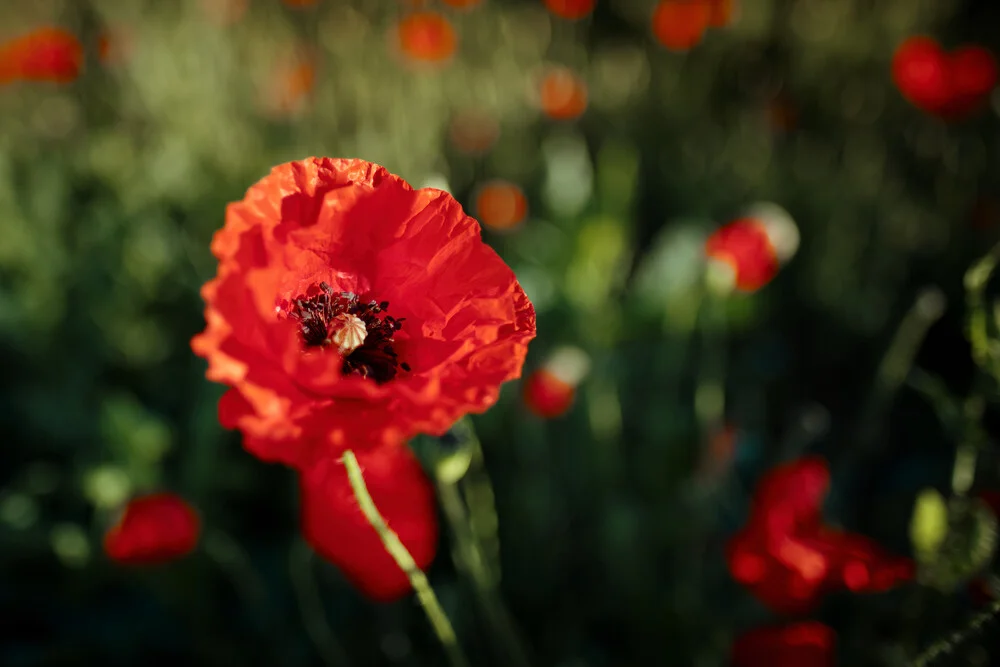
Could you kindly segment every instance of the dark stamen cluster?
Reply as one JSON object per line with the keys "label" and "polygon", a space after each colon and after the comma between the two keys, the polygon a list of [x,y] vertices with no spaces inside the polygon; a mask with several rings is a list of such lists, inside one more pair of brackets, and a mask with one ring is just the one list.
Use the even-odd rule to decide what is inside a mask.
{"label": "dark stamen cluster", "polygon": [[400,362],[393,346],[395,332],[401,329],[405,318],[395,318],[385,313],[389,306],[388,302],[371,301],[362,303],[356,294],[349,292],[336,292],[326,281],[308,288],[306,293],[280,306],[281,310],[300,323],[303,340],[307,347],[322,347],[331,343],[331,323],[340,315],[347,313],[358,318],[364,323],[367,333],[363,344],[345,357],[342,370],[346,374],[355,374],[371,378],[380,384],[387,382],[395,377],[399,369],[409,372],[410,368],[405,362]]}

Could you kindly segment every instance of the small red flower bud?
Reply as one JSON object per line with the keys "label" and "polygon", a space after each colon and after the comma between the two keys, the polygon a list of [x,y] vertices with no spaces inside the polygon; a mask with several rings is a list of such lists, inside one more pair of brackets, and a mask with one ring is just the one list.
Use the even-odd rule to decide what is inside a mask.
{"label": "small red flower bud", "polygon": [[167,562],[187,555],[196,547],[200,533],[200,520],[195,510],[182,497],[169,493],[162,493],[136,498],[128,503],[118,522],[105,533],[104,548],[110,559],[123,564],[153,564]]}

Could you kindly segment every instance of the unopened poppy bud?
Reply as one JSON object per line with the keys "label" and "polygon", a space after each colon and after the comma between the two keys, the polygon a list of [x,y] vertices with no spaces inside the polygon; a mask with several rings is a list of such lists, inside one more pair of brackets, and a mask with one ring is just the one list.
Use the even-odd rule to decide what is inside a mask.
{"label": "unopened poppy bud", "polygon": [[343,313],[334,318],[331,324],[333,333],[330,337],[330,341],[337,346],[341,355],[346,356],[361,346],[365,341],[367,332],[364,322],[356,316],[348,313]]}

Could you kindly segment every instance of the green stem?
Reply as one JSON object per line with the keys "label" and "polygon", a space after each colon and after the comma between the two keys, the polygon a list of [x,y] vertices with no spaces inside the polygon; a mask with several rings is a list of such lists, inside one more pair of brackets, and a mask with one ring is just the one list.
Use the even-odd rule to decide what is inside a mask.
{"label": "green stem", "polygon": [[866,449],[877,443],[881,419],[909,374],[918,351],[929,329],[942,315],[946,306],[944,295],[937,287],[923,289],[903,319],[879,366],[874,385],[860,420],[860,430],[856,440],[861,450],[855,454],[864,454]]}
{"label": "green stem", "polygon": [[426,577],[398,536],[387,524],[379,512],[367,488],[362,471],[353,452],[348,449],[342,457],[354,495],[365,518],[378,535],[386,551],[407,576],[439,640],[443,646],[453,667],[468,667],[468,662],[458,642],[453,628]]}
{"label": "green stem", "polygon": [[1000,614],[1000,599],[991,603],[987,609],[973,617],[965,627],[937,641],[921,653],[912,663],[912,667],[929,667],[940,655],[949,653],[967,641],[998,614]]}

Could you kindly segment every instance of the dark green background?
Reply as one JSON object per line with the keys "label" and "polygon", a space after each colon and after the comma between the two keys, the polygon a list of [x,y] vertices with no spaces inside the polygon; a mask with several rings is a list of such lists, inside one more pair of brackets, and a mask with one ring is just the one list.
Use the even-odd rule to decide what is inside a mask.
{"label": "dark green background", "polygon": [[[1000,48],[1000,9],[985,0],[745,0],[735,25],[712,29],[690,54],[669,53],[654,42],[647,25],[653,2],[599,0],[594,16],[576,24],[549,20],[540,2],[491,0],[466,14],[449,10],[462,40],[456,59],[440,72],[411,71],[387,55],[383,36],[403,4],[325,0],[298,13],[269,0],[255,0],[240,24],[222,29],[205,20],[197,2],[52,2],[0,7],[4,37],[53,21],[78,33],[89,51],[86,72],[71,86],[25,84],[0,88],[0,660],[3,665],[323,665],[306,628],[292,581],[316,592],[337,644],[331,665],[440,665],[445,660],[413,598],[377,607],[360,598],[331,567],[308,560],[297,540],[297,500],[291,471],[255,461],[216,421],[219,387],[208,383],[187,342],[204,326],[198,287],[215,272],[207,246],[225,208],[276,163],[311,155],[354,156],[377,161],[417,186],[444,181],[470,212],[475,187],[489,177],[514,180],[529,196],[530,218],[517,232],[483,234],[517,272],[538,309],[538,337],[530,349],[529,370],[558,344],[578,344],[593,356],[594,368],[569,415],[546,424],[526,412],[513,382],[490,413],[474,419],[496,495],[505,598],[537,666],[724,665],[734,635],[775,619],[728,578],[722,556],[725,539],[742,524],[755,478],[777,462],[808,451],[828,455],[835,470],[829,520],[872,536],[894,551],[909,553],[908,527],[915,495],[926,486],[948,491],[955,443],[925,399],[906,385],[872,408],[880,363],[922,287],[938,286],[947,300],[946,312],[921,345],[915,361],[960,397],[974,389],[992,400],[992,381],[977,377],[965,337],[964,271],[996,241],[998,215],[974,225],[976,202],[999,197],[997,112],[991,106],[973,120],[945,126],[904,102],[888,75],[893,49],[906,36],[926,31],[950,47],[969,40]],[[841,665],[902,665],[932,640],[962,625],[971,608],[962,591],[947,594],[914,585],[880,596],[833,595],[814,616],[839,631]],[[695,239],[761,199],[783,205],[799,223],[801,249],[770,286],[720,305],[715,322],[695,328],[699,294]],[[134,492],[169,488],[198,506],[207,530],[199,553],[173,564],[139,571],[112,566],[99,545],[124,482]],[[735,459],[722,475],[696,476],[702,442],[692,400],[699,374],[718,366],[725,371],[727,419],[739,432]],[[312,104],[292,118],[267,119],[256,102],[272,62],[296,43],[317,47],[321,64]],[[507,665],[451,562],[446,531],[430,577],[475,665]],[[547,60],[575,67],[591,86],[591,107],[576,123],[542,118],[525,93],[533,67]],[[501,122],[501,142],[484,158],[461,156],[446,140],[451,113],[470,105],[485,107]],[[126,25],[136,34],[136,52],[122,68],[102,67],[95,58],[95,36],[106,25]],[[786,131],[768,121],[767,109],[777,99],[797,110],[797,123]],[[953,664],[989,664],[989,641],[974,638]],[[993,449],[980,459],[976,489],[998,486]]]}

